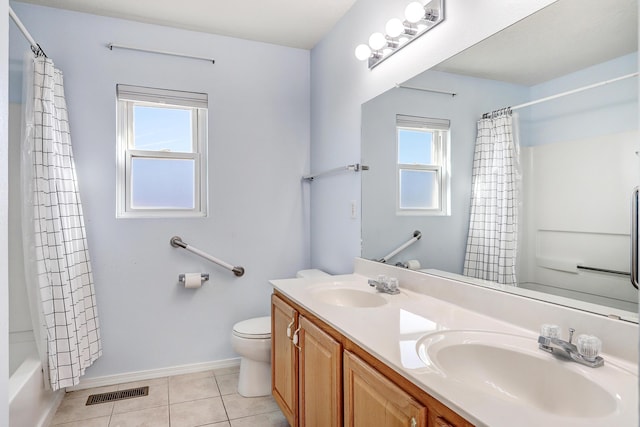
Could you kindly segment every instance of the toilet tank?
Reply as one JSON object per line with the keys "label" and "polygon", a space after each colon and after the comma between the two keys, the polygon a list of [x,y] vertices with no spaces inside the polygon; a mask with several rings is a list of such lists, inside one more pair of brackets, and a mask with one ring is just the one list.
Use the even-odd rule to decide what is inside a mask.
{"label": "toilet tank", "polygon": [[299,278],[314,278],[325,277],[329,277],[331,276],[327,273],[321,270],[317,269],[309,269],[305,270],[301,270],[297,272],[296,277]]}

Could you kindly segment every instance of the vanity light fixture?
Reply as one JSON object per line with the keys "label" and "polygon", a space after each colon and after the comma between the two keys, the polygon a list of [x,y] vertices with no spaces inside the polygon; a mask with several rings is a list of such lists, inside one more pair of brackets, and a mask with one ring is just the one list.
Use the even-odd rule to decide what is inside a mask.
{"label": "vanity light fixture", "polygon": [[376,32],[371,35],[367,44],[360,44],[355,48],[355,57],[360,60],[367,60],[369,69],[373,68],[408,44],[422,35],[444,20],[444,0],[430,0],[425,4],[421,1],[412,1],[405,9],[405,19],[392,18],[385,24],[385,34]]}

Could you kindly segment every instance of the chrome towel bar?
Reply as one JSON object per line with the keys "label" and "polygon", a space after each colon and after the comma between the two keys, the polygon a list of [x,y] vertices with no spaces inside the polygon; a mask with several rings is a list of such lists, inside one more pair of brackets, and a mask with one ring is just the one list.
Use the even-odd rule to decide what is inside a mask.
{"label": "chrome towel bar", "polygon": [[173,236],[170,240],[171,246],[178,248],[182,248],[187,250],[199,256],[208,260],[225,268],[232,271],[237,277],[243,276],[245,271],[243,267],[239,266],[234,266],[210,255],[205,252],[190,245],[182,241],[181,237],[177,236]]}
{"label": "chrome towel bar", "polygon": [[312,181],[316,178],[322,176],[342,171],[351,171],[358,172],[362,170],[369,170],[368,166],[355,163],[357,164],[348,165],[331,169],[318,173],[305,176],[304,175],[302,179],[306,181]]}
{"label": "chrome towel bar", "polygon": [[576,268],[581,270],[585,270],[604,273],[620,275],[626,276],[630,276],[630,273],[628,272],[616,270],[602,268],[586,266],[581,265],[577,265]]}

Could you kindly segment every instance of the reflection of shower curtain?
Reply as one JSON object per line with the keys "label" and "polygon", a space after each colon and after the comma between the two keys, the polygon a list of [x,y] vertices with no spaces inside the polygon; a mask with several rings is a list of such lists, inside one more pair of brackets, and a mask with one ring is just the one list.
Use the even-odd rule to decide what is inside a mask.
{"label": "reflection of shower curtain", "polygon": [[28,66],[32,71],[25,82],[26,94],[25,130],[22,161],[24,197],[24,223],[23,227],[27,281],[32,287],[30,294],[40,300],[39,314],[46,342],[46,359],[51,387],[55,390],[77,384],[87,368],[101,355],[101,343],[92,274],[70,138],[62,74],[47,57],[37,57]]}
{"label": "reflection of shower curtain", "polygon": [[503,284],[516,285],[516,263],[518,220],[519,148],[513,137],[513,118],[510,110],[478,121],[473,168],[471,210],[469,230],[463,274],[467,276],[488,280]]}

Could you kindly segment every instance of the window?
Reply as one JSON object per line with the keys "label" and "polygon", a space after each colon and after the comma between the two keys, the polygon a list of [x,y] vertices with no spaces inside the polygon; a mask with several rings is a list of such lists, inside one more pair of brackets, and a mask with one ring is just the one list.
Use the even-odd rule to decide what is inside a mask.
{"label": "window", "polygon": [[207,215],[206,178],[207,116],[208,98],[206,94],[122,85],[117,85],[118,139],[117,192],[117,218],[150,217],[202,217]]}
{"label": "window", "polygon": [[450,124],[449,120],[426,118],[402,115],[396,115],[397,137],[397,214],[402,215],[450,215],[450,210],[449,132]]}

